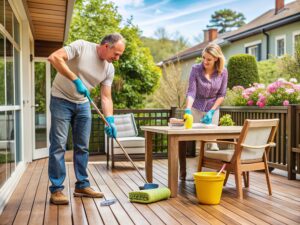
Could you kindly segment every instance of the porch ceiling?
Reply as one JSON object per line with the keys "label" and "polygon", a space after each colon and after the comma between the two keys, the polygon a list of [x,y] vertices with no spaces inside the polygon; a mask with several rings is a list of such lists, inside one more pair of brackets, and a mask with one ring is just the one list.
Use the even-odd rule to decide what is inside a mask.
{"label": "porch ceiling", "polygon": [[41,57],[45,57],[58,48],[62,46],[64,41],[67,39],[70,22],[74,4],[75,0],[23,0],[26,4],[28,17],[30,22],[30,26],[34,37],[35,43],[35,56]]}

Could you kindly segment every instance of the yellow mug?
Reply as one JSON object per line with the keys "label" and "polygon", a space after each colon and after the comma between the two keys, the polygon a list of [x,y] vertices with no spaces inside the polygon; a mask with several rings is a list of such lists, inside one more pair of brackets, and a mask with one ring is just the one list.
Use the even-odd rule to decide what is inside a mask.
{"label": "yellow mug", "polygon": [[190,114],[185,114],[184,117],[184,121],[185,119],[184,125],[186,129],[191,129],[192,128],[193,120],[193,116]]}

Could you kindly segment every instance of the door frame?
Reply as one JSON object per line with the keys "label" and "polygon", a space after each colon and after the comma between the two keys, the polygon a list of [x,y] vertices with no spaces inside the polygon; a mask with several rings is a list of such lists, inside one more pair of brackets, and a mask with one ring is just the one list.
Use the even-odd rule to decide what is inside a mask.
{"label": "door frame", "polygon": [[[38,57],[34,57],[32,65],[32,107],[32,120],[33,122],[32,127],[33,125],[32,134],[33,152],[32,156],[34,161],[35,160],[47,157],[49,156],[49,147],[50,145],[49,136],[51,121],[49,105],[50,103],[50,99],[51,93],[50,95],[51,89],[51,66],[49,61],[45,58]],[[35,134],[35,62],[42,62],[46,63],[46,128],[47,144],[46,148],[38,149],[36,149]]]}

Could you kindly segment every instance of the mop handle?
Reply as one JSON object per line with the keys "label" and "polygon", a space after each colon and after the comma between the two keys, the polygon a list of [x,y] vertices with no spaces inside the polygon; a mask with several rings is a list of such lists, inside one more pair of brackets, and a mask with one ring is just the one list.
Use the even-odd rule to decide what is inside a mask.
{"label": "mop handle", "polygon": [[[117,138],[114,137],[114,139],[122,150],[125,155],[127,158],[135,168],[140,175],[146,183],[149,183],[142,174],[138,168],[132,160],[131,158],[121,144],[117,139]],[[109,124],[102,113],[100,111],[96,105],[88,95],[88,98],[93,107],[97,112],[98,114],[101,118],[105,124],[105,125],[110,126]]]}
{"label": "mop handle", "polygon": [[226,164],[223,164],[222,168],[220,170],[217,174],[218,177],[221,173],[222,173],[226,166]]}

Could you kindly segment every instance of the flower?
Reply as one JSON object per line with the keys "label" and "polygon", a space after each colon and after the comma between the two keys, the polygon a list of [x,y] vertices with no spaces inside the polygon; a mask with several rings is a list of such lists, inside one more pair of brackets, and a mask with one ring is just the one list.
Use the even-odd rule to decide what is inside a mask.
{"label": "flower", "polygon": [[247,100],[247,105],[251,106],[255,103],[254,102],[253,100],[249,100],[248,102]]}
{"label": "flower", "polygon": [[298,84],[299,85],[295,85],[293,86],[296,91],[300,91],[300,85]]}
{"label": "flower", "polygon": [[263,108],[265,105],[266,104],[260,101],[257,101],[256,105],[261,108]]}
{"label": "flower", "polygon": [[283,78],[278,78],[278,80],[276,81],[283,82],[287,81]]}
{"label": "flower", "polygon": [[288,106],[289,105],[289,101],[288,100],[284,100],[283,102],[283,106]]}
{"label": "flower", "polygon": [[234,102],[239,103],[235,105],[241,106],[242,105],[255,106],[255,105],[261,108],[265,106],[279,106],[281,105],[286,106],[292,104],[300,104],[300,84],[295,84],[296,79],[290,79],[290,81],[287,81],[281,78],[265,87],[263,84],[255,83],[250,87],[243,90],[239,87],[235,87],[240,91],[235,92],[237,99],[243,99],[243,101],[239,100]]}
{"label": "flower", "polygon": [[297,79],[296,78],[292,78],[288,81],[295,84],[297,83]]}
{"label": "flower", "polygon": [[236,92],[241,91],[245,90],[244,89],[244,87],[239,85],[237,86],[235,86],[231,89]]}
{"label": "flower", "polygon": [[291,88],[290,89],[286,89],[286,93],[291,94],[295,92],[295,89]]}

